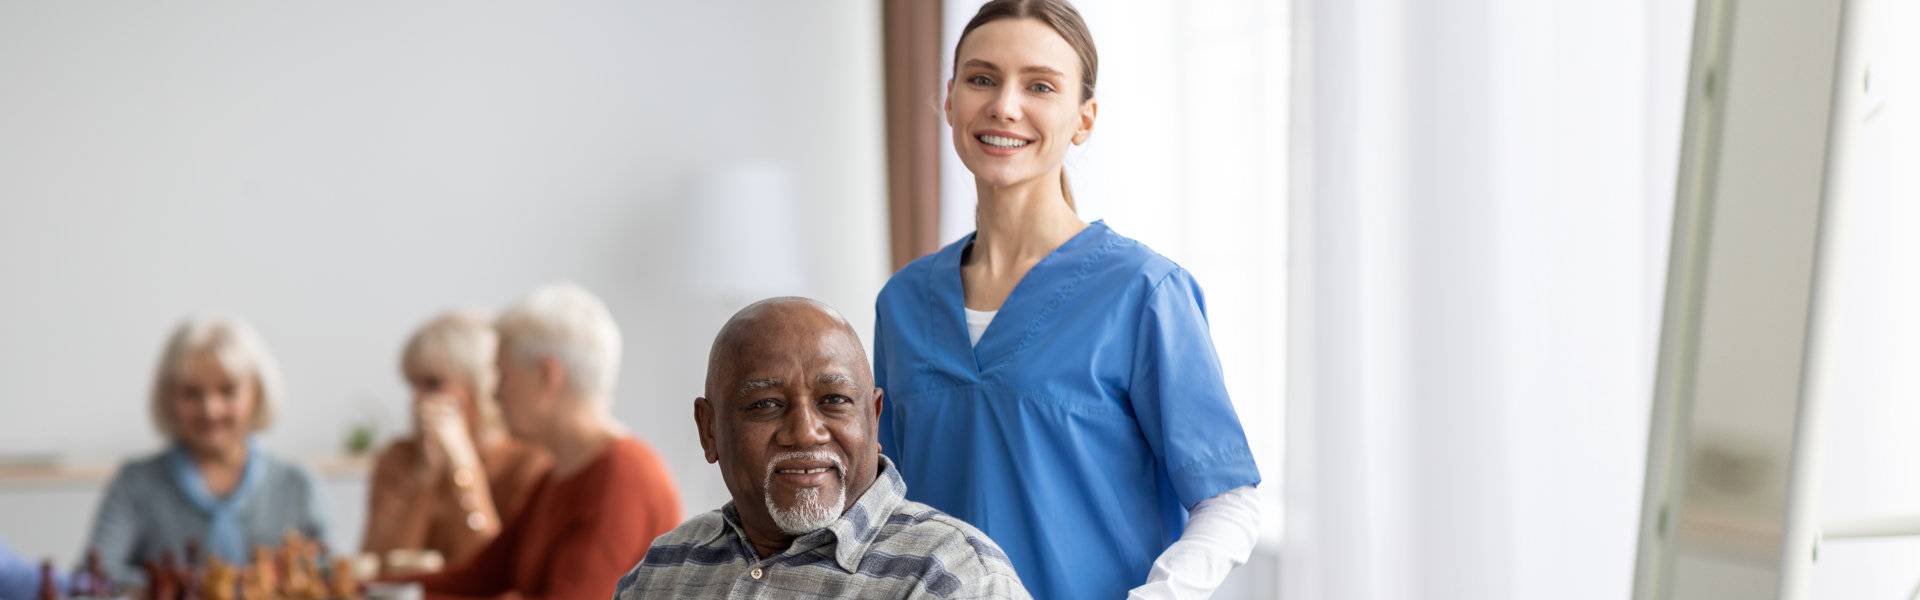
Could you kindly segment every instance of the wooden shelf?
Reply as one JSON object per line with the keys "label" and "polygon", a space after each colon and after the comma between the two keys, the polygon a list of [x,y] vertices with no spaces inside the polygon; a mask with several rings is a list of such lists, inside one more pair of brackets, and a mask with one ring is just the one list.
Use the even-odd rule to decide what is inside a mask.
{"label": "wooden shelf", "polygon": [[[9,489],[43,487],[104,486],[119,468],[120,462],[86,461],[68,461],[56,459],[41,459],[29,461],[13,461],[0,463],[0,489]],[[371,467],[371,456],[332,455],[302,458],[298,461],[312,471],[315,476],[324,479],[356,479],[366,477]]]}

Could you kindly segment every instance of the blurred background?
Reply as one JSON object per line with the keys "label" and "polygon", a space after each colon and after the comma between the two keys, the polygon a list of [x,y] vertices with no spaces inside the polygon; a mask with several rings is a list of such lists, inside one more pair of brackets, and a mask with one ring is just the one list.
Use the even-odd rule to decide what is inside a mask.
{"label": "blurred background", "polygon": [[[701,456],[691,416],[712,334],[732,311],[763,296],[800,293],[834,304],[870,338],[874,297],[894,266],[972,231],[973,189],[938,110],[954,41],[978,0],[751,2],[262,4],[0,1],[0,529],[22,555],[77,558],[112,464],[160,450],[144,401],[165,333],[183,316],[218,311],[252,319],[281,364],[290,392],[264,444],[319,469],[336,548],[358,548],[366,502],[365,466],[345,446],[356,426],[390,438],[410,426],[398,358],[406,334],[432,314],[455,305],[496,309],[540,283],[572,279],[606,299],[627,339],[614,413],[667,459],[690,512],[720,506],[728,495]],[[1235,402],[1261,465],[1267,514],[1261,546],[1217,598],[1625,598],[1631,594],[1696,11],[1693,2],[1538,0],[1081,0],[1100,52],[1100,116],[1093,138],[1066,159],[1079,210],[1185,265],[1201,282]],[[1843,41],[1874,59],[1849,166],[1833,171],[1848,193],[1829,202],[1820,280],[1826,448],[1820,497],[1832,514],[1920,514],[1919,370],[1920,236],[1918,45],[1919,9],[1901,0],[1856,0],[1881,15]],[[1902,597],[1920,577],[1920,541],[1851,543],[1821,557],[1813,598]]]}

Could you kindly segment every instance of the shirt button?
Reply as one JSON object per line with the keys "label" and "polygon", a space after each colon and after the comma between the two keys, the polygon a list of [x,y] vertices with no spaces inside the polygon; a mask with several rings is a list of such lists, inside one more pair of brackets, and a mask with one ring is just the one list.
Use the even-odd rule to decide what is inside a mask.
{"label": "shirt button", "polygon": [[753,579],[758,580],[762,578],[763,574],[763,570],[757,567],[752,570],[750,574]]}

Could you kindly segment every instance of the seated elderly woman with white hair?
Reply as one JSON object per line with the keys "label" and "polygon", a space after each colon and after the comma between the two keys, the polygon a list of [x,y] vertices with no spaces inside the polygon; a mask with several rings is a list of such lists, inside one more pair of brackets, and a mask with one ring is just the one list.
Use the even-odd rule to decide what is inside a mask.
{"label": "seated elderly woman with white hair", "polygon": [[277,545],[288,528],[315,539],[325,538],[324,523],[313,477],[296,464],[274,457],[259,447],[252,434],[267,428],[282,394],[276,365],[258,335],[245,322],[235,319],[190,319],[173,330],[160,361],[150,396],[152,418],[170,447],[154,456],[125,463],[112,481],[99,508],[88,546],[99,551],[110,576],[121,583],[144,584],[143,564],[169,553],[182,557],[193,544],[229,562],[245,565],[248,550],[257,545]]}
{"label": "seated elderly woman with white hair", "polygon": [[373,468],[363,549],[384,559],[385,574],[394,575],[438,570],[422,559],[427,550],[439,554],[448,565],[464,562],[498,534],[505,519],[514,515],[551,464],[546,452],[508,434],[495,399],[497,335],[489,316],[478,312],[459,310],[441,314],[420,327],[407,342],[400,361],[402,372],[414,392],[414,432],[382,450]]}
{"label": "seated elderly woman with white hair", "polygon": [[412,578],[421,583],[428,599],[517,595],[523,600],[556,599],[605,600],[612,597],[618,578],[645,555],[654,538],[674,528],[680,521],[679,499],[664,463],[651,448],[633,438],[611,417],[610,406],[621,350],[620,333],[604,303],[584,289],[567,283],[540,288],[504,311],[494,323],[499,339],[497,396],[504,421],[510,434],[545,449],[552,457],[552,470],[536,484],[521,510],[509,518],[497,536],[467,562],[440,573]]}

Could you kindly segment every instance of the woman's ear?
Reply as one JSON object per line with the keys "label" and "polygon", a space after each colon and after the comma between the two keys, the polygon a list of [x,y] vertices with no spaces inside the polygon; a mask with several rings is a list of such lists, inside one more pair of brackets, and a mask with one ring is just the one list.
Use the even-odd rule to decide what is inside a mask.
{"label": "woman's ear", "polygon": [[553,356],[545,356],[540,358],[538,371],[541,378],[541,387],[551,397],[560,395],[569,385],[568,379],[571,375]]}
{"label": "woman's ear", "polygon": [[953,79],[950,78],[946,84],[946,93],[942,105],[944,117],[949,127],[953,127],[954,121],[952,111],[951,100],[953,83]]}
{"label": "woman's ear", "polygon": [[1098,99],[1090,99],[1082,103],[1080,110],[1080,123],[1072,139],[1073,144],[1078,145],[1082,144],[1089,138],[1097,116]]}

